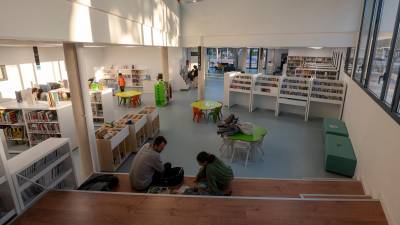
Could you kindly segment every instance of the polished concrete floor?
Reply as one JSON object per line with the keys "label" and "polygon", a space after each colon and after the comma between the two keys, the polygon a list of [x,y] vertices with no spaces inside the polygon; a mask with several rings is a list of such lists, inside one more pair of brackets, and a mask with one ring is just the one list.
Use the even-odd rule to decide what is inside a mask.
{"label": "polished concrete floor", "polygon": [[[263,144],[263,148],[266,154],[263,160],[259,159],[250,162],[246,169],[241,162],[235,162],[231,165],[237,177],[284,178],[337,178],[338,176],[324,171],[324,160],[322,126],[322,119],[312,118],[306,123],[300,115],[283,114],[276,119],[273,111],[259,110],[251,113],[244,107],[235,106],[230,109],[224,109],[222,114],[227,115],[233,113],[239,117],[240,121],[248,121],[265,127],[268,132]],[[195,158],[198,152],[205,151],[219,155],[218,149],[222,142],[216,131],[216,125],[212,122],[193,123],[190,103],[197,99],[197,89],[184,92],[174,92],[173,100],[168,106],[160,108],[161,134],[167,138],[168,144],[162,155],[163,161],[170,162],[175,166],[183,166],[186,175],[195,175],[199,167],[196,162]],[[221,101],[223,97],[223,79],[206,79],[206,98]],[[139,110],[115,105],[116,118],[127,112]],[[118,172],[128,172],[133,156],[118,170]],[[145,94],[143,98],[144,104],[153,104],[153,94]],[[228,164],[230,160],[225,160]]]}

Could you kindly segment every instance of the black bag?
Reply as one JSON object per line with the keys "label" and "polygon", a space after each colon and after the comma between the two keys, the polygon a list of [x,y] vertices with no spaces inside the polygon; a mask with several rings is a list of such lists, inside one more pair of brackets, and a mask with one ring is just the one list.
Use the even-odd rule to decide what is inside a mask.
{"label": "black bag", "polygon": [[181,167],[174,167],[165,171],[165,172],[161,178],[160,179],[160,185],[163,186],[176,186],[182,183],[184,179],[184,169]]}
{"label": "black bag", "polygon": [[113,175],[105,175],[99,174],[101,175],[95,175],[90,178],[81,185],[78,189],[79,190],[98,191],[110,191],[119,184],[119,182],[118,177],[117,177]]}

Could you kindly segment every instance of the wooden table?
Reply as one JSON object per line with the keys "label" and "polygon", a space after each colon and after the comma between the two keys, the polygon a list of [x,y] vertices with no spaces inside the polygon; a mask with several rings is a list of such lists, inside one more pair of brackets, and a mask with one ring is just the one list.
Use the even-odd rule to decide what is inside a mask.
{"label": "wooden table", "polygon": [[115,94],[118,98],[118,102],[120,105],[121,101],[120,103],[120,98],[125,100],[124,103],[125,105],[126,103],[126,99],[130,100],[132,98],[136,96],[139,96],[139,104],[141,104],[141,100],[140,97],[142,94],[142,92],[134,90],[130,91],[119,92]]}

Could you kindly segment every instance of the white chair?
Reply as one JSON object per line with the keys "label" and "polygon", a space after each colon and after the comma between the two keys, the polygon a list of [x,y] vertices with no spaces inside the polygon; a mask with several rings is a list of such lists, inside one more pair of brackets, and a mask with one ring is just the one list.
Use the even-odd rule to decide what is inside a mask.
{"label": "white chair", "polygon": [[231,159],[231,163],[232,163],[235,157],[235,155],[239,155],[241,153],[245,153],[245,167],[247,167],[247,164],[249,159],[251,148],[252,150],[250,143],[246,142],[239,141],[235,141],[233,144],[232,155]]}
{"label": "white chair", "polygon": [[220,154],[221,152],[221,157],[227,157],[227,158],[231,157],[232,151],[232,149],[233,141],[228,138],[227,136],[224,136],[222,137],[223,141],[220,147],[219,148]]}

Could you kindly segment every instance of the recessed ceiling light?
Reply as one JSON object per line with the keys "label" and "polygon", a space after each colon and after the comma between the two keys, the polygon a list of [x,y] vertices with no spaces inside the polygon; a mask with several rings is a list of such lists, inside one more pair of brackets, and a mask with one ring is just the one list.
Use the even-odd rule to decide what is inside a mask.
{"label": "recessed ceiling light", "polygon": [[308,48],[319,50],[323,48],[324,47],[310,47]]}
{"label": "recessed ceiling light", "polygon": [[184,0],[184,3],[190,4],[197,3],[202,1],[204,0]]}

